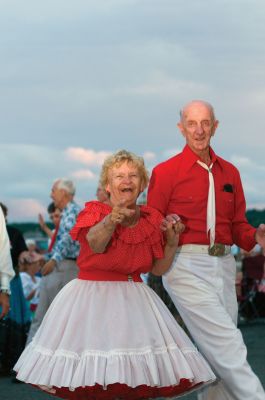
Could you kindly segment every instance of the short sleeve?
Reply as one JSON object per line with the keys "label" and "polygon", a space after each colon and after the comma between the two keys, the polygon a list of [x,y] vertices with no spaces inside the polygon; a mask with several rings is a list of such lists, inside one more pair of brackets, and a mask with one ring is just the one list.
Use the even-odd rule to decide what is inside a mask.
{"label": "short sleeve", "polygon": [[83,228],[89,228],[93,226],[99,222],[107,215],[111,212],[111,207],[106,204],[96,201],[92,201],[85,204],[85,208],[80,212],[77,218],[76,223],[70,232],[70,234],[73,240],[78,240],[78,236],[80,232]]}

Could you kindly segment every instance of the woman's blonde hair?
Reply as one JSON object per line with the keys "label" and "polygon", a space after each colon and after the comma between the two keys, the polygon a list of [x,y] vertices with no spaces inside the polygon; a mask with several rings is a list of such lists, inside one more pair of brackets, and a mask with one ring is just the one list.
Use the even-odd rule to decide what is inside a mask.
{"label": "woman's blonde hair", "polygon": [[144,159],[142,157],[138,156],[131,152],[124,150],[120,150],[106,158],[103,164],[100,176],[100,184],[104,189],[108,183],[108,174],[110,169],[115,166],[119,166],[125,162],[133,164],[138,170],[140,174],[142,186],[143,190],[147,187],[149,180],[149,175],[144,163]]}

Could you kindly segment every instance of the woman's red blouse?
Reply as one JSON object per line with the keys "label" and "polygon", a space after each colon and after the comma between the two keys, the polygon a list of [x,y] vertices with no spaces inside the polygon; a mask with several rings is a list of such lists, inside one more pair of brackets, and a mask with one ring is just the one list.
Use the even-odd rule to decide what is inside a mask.
{"label": "woman's red blouse", "polygon": [[90,227],[95,225],[111,212],[112,208],[108,205],[97,201],[86,202],[85,208],[78,216],[77,221],[70,233],[72,238],[80,242],[80,253],[77,262],[81,273],[91,270],[110,271],[128,274],[135,273],[145,273],[151,270],[154,259],[163,258],[164,254],[163,247],[163,234],[159,227],[163,217],[157,210],[147,206],[140,206],[140,218],[137,224],[133,227],[123,227],[118,224],[104,253],[99,254],[92,251],[86,239],[86,235]]}

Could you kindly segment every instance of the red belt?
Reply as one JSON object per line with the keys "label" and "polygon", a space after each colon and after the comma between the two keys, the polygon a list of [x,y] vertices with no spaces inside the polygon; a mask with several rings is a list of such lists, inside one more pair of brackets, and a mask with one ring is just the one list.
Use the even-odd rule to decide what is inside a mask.
{"label": "red belt", "polygon": [[127,281],[142,282],[142,280],[140,276],[140,273],[135,273],[128,274],[112,271],[94,270],[90,270],[88,271],[80,271],[78,275],[78,278],[83,280],[104,281]]}

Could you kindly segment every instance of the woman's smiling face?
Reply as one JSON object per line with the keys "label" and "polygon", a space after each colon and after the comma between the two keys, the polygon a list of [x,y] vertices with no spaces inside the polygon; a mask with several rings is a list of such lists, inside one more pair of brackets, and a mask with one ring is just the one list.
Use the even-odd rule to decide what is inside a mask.
{"label": "woman's smiling face", "polygon": [[127,207],[134,206],[139,195],[142,190],[142,181],[141,176],[137,167],[131,162],[126,161],[121,164],[116,164],[109,170],[108,175],[108,182],[106,186],[106,191],[110,193],[110,202],[112,206],[118,205],[122,202]]}

